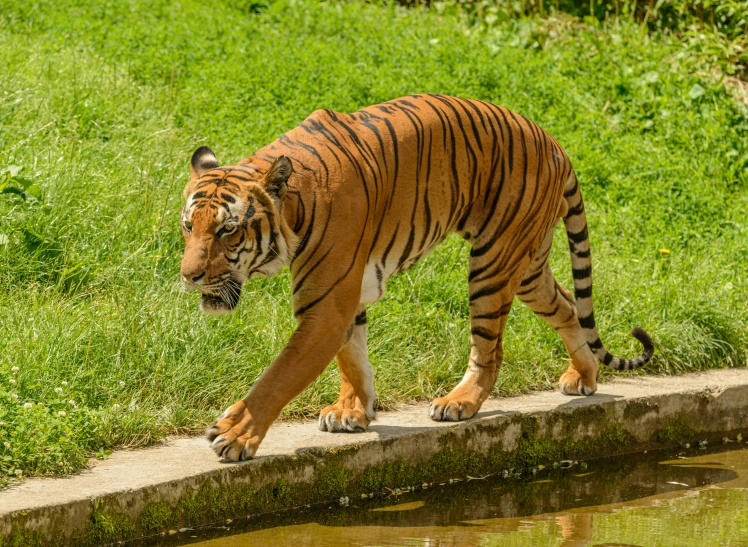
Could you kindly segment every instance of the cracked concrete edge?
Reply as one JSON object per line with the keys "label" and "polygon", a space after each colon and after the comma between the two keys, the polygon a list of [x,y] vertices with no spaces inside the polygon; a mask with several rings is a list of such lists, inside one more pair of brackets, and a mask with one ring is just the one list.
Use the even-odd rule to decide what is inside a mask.
{"label": "cracked concrete edge", "polygon": [[56,479],[31,479],[0,492],[0,546],[55,545],[96,545],[155,534],[168,529],[202,524],[370,492],[519,467],[551,463],[560,459],[585,459],[679,444],[739,431],[748,432],[748,369],[730,369],[673,377],[631,376],[601,387],[598,396],[572,399],[551,391],[488,401],[476,419],[455,424],[434,423],[427,418],[424,404],[383,414],[364,434],[331,434],[318,432],[314,423],[280,423],[272,427],[257,459],[240,464],[220,464],[202,439],[175,439],[157,447],[135,451],[121,451],[78,476]]}

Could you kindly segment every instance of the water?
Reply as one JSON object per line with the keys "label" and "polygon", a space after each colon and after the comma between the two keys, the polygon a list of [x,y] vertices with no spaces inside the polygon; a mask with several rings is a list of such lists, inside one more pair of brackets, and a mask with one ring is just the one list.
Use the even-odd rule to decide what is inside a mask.
{"label": "water", "polygon": [[202,547],[359,546],[564,546],[568,547],[657,546],[748,546],[748,451],[736,443],[715,449],[693,449],[632,455],[592,461],[565,469],[544,469],[521,478],[494,478],[433,487],[422,491],[379,499],[351,500],[347,508],[336,504],[233,522],[216,527],[186,531],[159,540],[156,545],[190,545]]}

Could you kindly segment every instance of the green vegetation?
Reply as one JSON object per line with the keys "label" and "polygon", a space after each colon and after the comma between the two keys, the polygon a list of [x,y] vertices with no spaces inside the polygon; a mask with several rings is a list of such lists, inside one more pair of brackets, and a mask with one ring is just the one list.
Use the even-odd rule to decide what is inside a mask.
{"label": "green vegetation", "polygon": [[[621,18],[635,22],[648,31],[676,37],[688,55],[699,57],[704,69],[714,74],[735,74],[742,77],[748,76],[748,3],[738,0],[549,0],[454,0],[445,2],[430,2],[438,11],[455,14],[465,19],[470,25],[487,26],[501,25],[525,16],[541,16],[548,20],[566,14],[583,19],[586,24],[596,26]],[[541,47],[549,37],[541,31],[533,47]],[[403,0],[409,4],[419,4],[420,0]]]}
{"label": "green vegetation", "polygon": [[[106,457],[110,447],[144,445],[169,433],[197,432],[229,403],[244,395],[293,330],[288,274],[248,284],[237,312],[217,320],[199,314],[196,295],[180,293],[177,276],[182,246],[177,220],[189,156],[199,144],[210,144],[225,164],[247,156],[322,106],[347,111],[409,93],[437,92],[484,99],[512,108],[540,124],[558,139],[576,166],[587,203],[595,271],[595,308],[603,341],[615,354],[632,355],[640,350],[627,332],[636,324],[650,330],[659,348],[648,372],[675,372],[746,364],[748,351],[748,112],[704,65],[705,57],[674,35],[623,18],[584,23],[568,17],[507,19],[475,26],[463,11],[360,4],[280,1],[267,6],[236,1],[99,1],[0,2],[0,234],[0,476],[65,473],[81,468],[90,454]],[[387,297],[369,310],[370,349],[381,407],[446,393],[461,378],[468,356],[467,247],[457,238],[448,240],[427,261],[389,283]],[[509,319],[504,364],[495,392],[503,395],[552,386],[567,364],[564,347],[553,331],[518,303]],[[313,413],[337,396],[337,371],[332,367],[285,412],[289,417]],[[552,263],[560,281],[572,285],[565,241],[559,236]]]}

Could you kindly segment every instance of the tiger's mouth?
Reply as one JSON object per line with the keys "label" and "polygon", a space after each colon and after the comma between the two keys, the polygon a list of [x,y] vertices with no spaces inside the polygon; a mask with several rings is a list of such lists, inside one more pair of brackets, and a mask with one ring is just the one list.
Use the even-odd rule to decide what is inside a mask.
{"label": "tiger's mouth", "polygon": [[239,301],[241,294],[242,284],[231,277],[221,286],[216,293],[207,294],[202,292],[201,297],[200,308],[202,312],[212,315],[221,315],[235,309]]}

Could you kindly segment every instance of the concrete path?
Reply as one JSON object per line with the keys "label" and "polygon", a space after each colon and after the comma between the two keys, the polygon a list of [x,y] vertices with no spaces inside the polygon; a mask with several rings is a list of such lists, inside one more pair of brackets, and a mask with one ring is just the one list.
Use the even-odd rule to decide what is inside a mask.
{"label": "concrete path", "polygon": [[488,400],[476,419],[459,423],[435,423],[428,418],[425,405],[409,406],[395,412],[382,413],[365,434],[331,434],[318,431],[315,423],[278,423],[271,428],[254,461],[237,464],[220,463],[203,438],[174,439],[153,448],[115,452],[107,461],[94,461],[90,469],[77,476],[57,479],[31,479],[0,492],[0,544],[95,545],[128,538],[145,536],[181,526],[195,525],[303,504],[462,476],[499,471],[506,468],[546,464],[563,459],[581,459],[677,444],[739,431],[748,437],[748,369],[731,369],[673,377],[618,377],[614,383],[602,385],[594,397],[568,397],[556,392],[543,392],[512,398]]}

